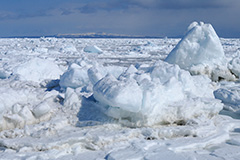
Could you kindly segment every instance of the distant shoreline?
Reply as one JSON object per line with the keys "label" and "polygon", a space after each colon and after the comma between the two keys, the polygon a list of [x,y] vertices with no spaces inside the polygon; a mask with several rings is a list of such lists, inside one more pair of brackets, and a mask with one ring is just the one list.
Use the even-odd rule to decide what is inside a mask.
{"label": "distant shoreline", "polygon": [[[9,38],[34,38],[65,38],[69,39],[68,38],[84,39],[108,39],[106,38],[113,39],[160,39],[169,38],[178,39],[184,37],[182,36],[167,37],[159,36],[140,36],[122,35],[118,36],[112,35],[104,35],[102,36],[98,35],[94,36],[90,35],[80,35],[62,34],[58,34],[60,35],[56,35],[38,36],[6,36],[0,37],[0,39]],[[240,39],[240,37],[220,37],[218,38],[235,39]]]}
{"label": "distant shoreline", "polygon": [[33,36],[8,36],[0,37],[1,38],[39,38],[43,37],[48,38],[119,38],[129,38],[133,39],[134,38],[138,39],[143,38],[141,39],[148,38],[165,38],[162,36],[150,36],[134,35],[117,34],[116,34],[100,32],[101,33],[96,33],[92,32],[94,33],[79,33],[71,34],[73,33],[67,34],[63,34],[49,35]]}
{"label": "distant shoreline", "polygon": [[[140,37],[131,36],[133,37],[129,36],[125,36],[127,37],[123,36],[119,37],[115,36],[105,36],[101,37],[101,36],[96,37],[90,36],[9,36],[5,37],[0,37],[1,38],[73,38],[84,39],[82,38],[91,39],[104,39],[108,38],[117,39],[162,39],[166,37],[161,37],[147,36],[143,37],[139,36]],[[173,38],[181,38],[179,37],[170,37]]]}

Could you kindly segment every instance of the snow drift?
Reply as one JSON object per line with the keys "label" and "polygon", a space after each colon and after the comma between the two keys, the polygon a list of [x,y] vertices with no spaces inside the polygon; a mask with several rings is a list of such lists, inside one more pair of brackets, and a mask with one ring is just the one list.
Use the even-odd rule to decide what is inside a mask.
{"label": "snow drift", "polygon": [[[131,66],[117,78],[109,74],[107,75],[96,83],[93,88],[93,96],[103,106],[102,111],[109,116],[119,119],[125,123],[132,122],[136,125],[151,125],[159,123],[176,123],[193,119],[200,117],[211,117],[216,114],[222,109],[222,105],[219,100],[214,99],[213,90],[211,87],[211,81],[207,77],[201,76],[191,76],[188,72],[181,69],[176,65],[172,65],[165,62],[159,61],[158,63],[147,69],[137,68]],[[94,78],[89,79],[95,79],[100,76],[94,76]],[[89,76],[93,76],[93,73]]]}
{"label": "snow drift", "polygon": [[186,34],[173,50],[170,53],[165,60],[167,62],[173,64],[177,64],[183,69],[190,71],[193,75],[200,74],[204,74],[209,76],[212,80],[217,81],[222,79],[231,80],[235,80],[235,76],[231,74],[227,66],[227,61],[220,40],[211,24],[205,24],[202,22],[198,23],[194,22],[188,27],[188,31]]}

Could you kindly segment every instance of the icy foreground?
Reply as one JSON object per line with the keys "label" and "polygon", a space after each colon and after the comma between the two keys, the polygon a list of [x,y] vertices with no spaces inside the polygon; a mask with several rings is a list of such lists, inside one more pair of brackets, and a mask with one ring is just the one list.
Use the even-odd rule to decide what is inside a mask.
{"label": "icy foreground", "polygon": [[[183,69],[189,70],[193,75],[199,74],[203,74],[208,75],[208,77],[215,81],[223,79],[230,80],[235,80],[235,76],[232,74],[228,68],[228,62],[225,56],[224,51],[219,38],[216,33],[211,24],[205,24],[202,22],[198,23],[194,22],[188,27],[188,31],[186,34],[173,50],[169,54],[165,60],[165,61],[173,64],[177,64]],[[230,67],[233,69],[234,71],[234,67]],[[233,65],[235,65],[234,62],[233,60]],[[236,74],[238,77],[238,72]]]}
{"label": "icy foreground", "polygon": [[114,76],[109,75],[109,74],[94,84],[93,93],[94,98],[102,104],[106,108],[103,108],[104,112],[108,115],[115,118],[131,122],[137,125],[149,125],[169,123],[171,124],[180,122],[185,123],[190,120],[194,120],[199,117],[211,118],[214,115],[218,114],[221,109],[222,111],[222,104],[214,98],[210,79],[203,76],[191,76],[189,72],[182,70],[177,65],[172,65],[162,61],[160,61],[151,67],[142,69],[141,66],[137,69],[133,66],[131,66],[116,79]]}
{"label": "icy foreground", "polygon": [[[240,103],[239,81],[231,82],[227,81],[213,82],[205,76],[191,76],[189,72],[176,65],[169,64],[162,61],[180,40],[176,39],[69,39],[42,38],[38,39],[0,39],[0,159],[106,159],[110,160],[141,159],[151,160],[156,159],[201,159],[238,159],[240,147],[240,123],[239,119]],[[239,74],[240,39],[220,39],[223,48],[227,66],[235,75]],[[96,46],[103,52],[99,53],[83,51],[88,46]]]}

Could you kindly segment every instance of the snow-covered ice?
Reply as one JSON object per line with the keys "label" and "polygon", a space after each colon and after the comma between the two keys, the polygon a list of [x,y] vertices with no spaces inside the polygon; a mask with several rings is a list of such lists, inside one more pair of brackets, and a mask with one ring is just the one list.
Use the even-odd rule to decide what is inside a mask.
{"label": "snow-covered ice", "polygon": [[240,53],[238,56],[233,58],[229,63],[229,68],[235,76],[239,78],[240,76]]}
{"label": "snow-covered ice", "polygon": [[219,38],[211,24],[205,24],[202,22],[198,23],[194,22],[188,27],[188,31],[186,34],[173,50],[169,54],[164,61],[174,64],[178,64],[182,68],[190,71],[193,75],[200,74],[205,74],[215,81],[223,79],[230,80],[235,80],[235,76],[231,74],[228,68],[227,64],[228,64],[226,59],[222,45]]}
{"label": "snow-covered ice", "polygon": [[[159,39],[61,39],[54,38],[22,39],[0,39],[0,159],[105,159],[109,160],[142,159],[150,160],[157,159],[201,159],[215,160],[220,159],[239,159],[240,149],[240,103],[239,66],[240,40],[218,38],[211,25],[200,23],[193,23],[188,29],[188,33],[182,40],[169,38]],[[88,46],[98,46],[101,50],[101,54],[83,51]],[[234,76],[234,81],[210,81],[223,78],[230,80],[229,75]],[[180,54],[179,61],[168,63],[172,58],[176,57],[176,53]],[[183,59],[184,55],[190,57],[192,61]]]}
{"label": "snow-covered ice", "polygon": [[69,66],[68,70],[61,76],[60,81],[59,83],[62,88],[66,88],[68,87],[72,88],[76,88],[84,86],[88,81],[87,74],[86,70],[88,70],[84,67],[81,67],[78,65],[74,63],[70,66]]}
{"label": "snow-covered ice", "polygon": [[40,82],[46,79],[59,79],[59,78],[62,73],[62,72],[58,66],[53,62],[49,60],[45,60],[40,58],[34,58],[18,66],[13,70],[13,74],[14,74],[18,75],[20,80],[25,81],[29,81]]}
{"label": "snow-covered ice", "polygon": [[160,61],[149,68],[142,70],[141,67],[137,69],[133,66],[131,66],[116,79],[115,77],[109,74],[96,83],[93,88],[93,97],[104,106],[104,112],[108,115],[115,118],[129,120],[130,122],[141,123],[136,125],[150,125],[162,123],[176,123],[180,121],[186,122],[189,120],[193,120],[199,117],[206,117],[210,118],[218,113],[222,108],[222,104],[213,97],[213,86],[211,86],[211,81],[207,77],[201,76],[191,76],[189,72],[182,70],[177,65],[172,65],[162,61]]}

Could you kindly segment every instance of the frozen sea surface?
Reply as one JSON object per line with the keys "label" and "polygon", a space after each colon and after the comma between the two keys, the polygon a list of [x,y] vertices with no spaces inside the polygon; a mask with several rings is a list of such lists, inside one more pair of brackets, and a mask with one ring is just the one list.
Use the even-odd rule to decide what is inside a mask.
{"label": "frozen sea surface", "polygon": [[[207,118],[199,116],[193,119],[168,123],[151,123],[151,125],[131,125],[128,118],[109,116],[114,114],[106,114],[107,107],[97,101],[93,95],[95,83],[110,74],[115,78],[122,77],[121,84],[125,85],[125,78],[129,77],[142,83],[141,78],[147,78],[149,68],[159,61],[164,60],[181,39],[71,39],[41,38],[39,39],[0,39],[0,155],[0,159],[100,159],[114,160],[137,159],[141,160],[166,159],[172,160],[187,159],[213,160],[222,159],[239,159],[240,153],[240,81],[205,82],[211,84],[210,90],[214,92],[209,95],[210,100],[203,96],[205,105],[211,102],[211,98],[218,103],[222,102],[223,110],[218,114]],[[234,59],[234,67],[238,66],[237,59],[240,55],[240,39],[220,39],[223,47],[226,58],[229,63]],[[188,101],[184,101],[184,105],[203,103],[202,99]],[[207,80],[202,77],[196,81],[203,80]],[[179,80],[180,86],[183,81]],[[147,88],[152,91],[151,86]],[[240,70],[236,70],[236,75]],[[196,91],[190,93],[200,93]]]}

